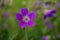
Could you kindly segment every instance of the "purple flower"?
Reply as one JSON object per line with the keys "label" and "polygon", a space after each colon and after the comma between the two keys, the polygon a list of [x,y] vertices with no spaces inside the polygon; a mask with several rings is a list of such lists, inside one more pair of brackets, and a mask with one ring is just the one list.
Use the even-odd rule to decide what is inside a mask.
{"label": "purple flower", "polygon": [[56,10],[52,9],[50,13],[48,15],[49,17],[56,16],[54,15],[56,12]]}
{"label": "purple flower", "polygon": [[50,5],[52,3],[50,2],[45,2],[45,5]]}
{"label": "purple flower", "polygon": [[58,1],[57,6],[60,7],[60,2],[59,3]]}
{"label": "purple flower", "polygon": [[9,12],[6,12],[4,15],[4,17],[8,19],[10,16],[9,17]]}
{"label": "purple flower", "polygon": [[4,5],[8,4],[7,3],[7,0],[4,0]]}
{"label": "purple flower", "polygon": [[44,3],[44,8],[48,9],[50,6],[51,2],[48,2],[48,1]]}
{"label": "purple flower", "polygon": [[47,40],[47,36],[43,36],[42,38],[43,40]]}
{"label": "purple flower", "polygon": [[53,10],[47,10],[49,11],[45,12],[44,17],[45,20],[48,16],[49,18],[55,16],[56,14],[55,15],[56,11],[55,9],[51,9]]}
{"label": "purple flower", "polygon": [[32,11],[29,13],[28,14],[28,9],[26,8],[22,8],[20,12],[22,13],[17,13],[16,15],[16,19],[20,21],[19,24],[20,27],[21,25],[21,28],[25,28],[27,24],[30,28],[31,27],[35,25],[35,24],[33,20],[34,19],[36,18],[36,15],[34,11]]}
{"label": "purple flower", "polygon": [[49,22],[51,21],[46,21],[46,26],[47,24],[48,28],[54,28],[54,25]]}
{"label": "purple flower", "polygon": [[36,3],[40,6],[42,6],[42,4],[40,0],[36,0]]}
{"label": "purple flower", "polygon": [[42,39],[45,40],[50,40],[50,36],[43,36]]}

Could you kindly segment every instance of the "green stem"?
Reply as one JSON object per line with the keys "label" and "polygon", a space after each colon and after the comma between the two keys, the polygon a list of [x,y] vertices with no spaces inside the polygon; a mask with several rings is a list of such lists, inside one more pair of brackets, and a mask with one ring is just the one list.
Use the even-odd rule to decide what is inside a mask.
{"label": "green stem", "polygon": [[26,40],[28,40],[27,28],[26,26],[25,30],[25,34]]}

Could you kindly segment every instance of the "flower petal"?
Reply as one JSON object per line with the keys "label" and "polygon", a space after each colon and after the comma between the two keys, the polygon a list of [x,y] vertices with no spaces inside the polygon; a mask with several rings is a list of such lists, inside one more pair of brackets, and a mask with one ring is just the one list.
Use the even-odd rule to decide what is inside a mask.
{"label": "flower petal", "polygon": [[35,19],[36,18],[36,14],[33,10],[31,13],[30,11],[29,18],[31,19]]}
{"label": "flower petal", "polygon": [[9,19],[10,17],[9,11],[8,13],[7,11],[4,15],[5,18]]}
{"label": "flower petal", "polygon": [[52,17],[54,15],[50,13],[49,12],[48,17]]}
{"label": "flower petal", "polygon": [[26,27],[26,23],[22,21],[19,23],[19,25],[21,28],[25,28]]}
{"label": "flower petal", "polygon": [[44,15],[43,18],[46,19],[47,17],[47,15]]}
{"label": "flower petal", "polygon": [[60,7],[60,2],[59,3],[58,1],[57,6]]}
{"label": "flower petal", "polygon": [[4,0],[4,5],[8,4],[7,3],[7,0]]}
{"label": "flower petal", "polygon": [[33,27],[35,24],[31,19],[28,23],[29,28],[30,27]]}
{"label": "flower petal", "polygon": [[47,36],[43,36],[42,38],[43,40],[47,40]]}
{"label": "flower petal", "polygon": [[52,9],[51,13],[56,13],[56,10],[54,9]]}
{"label": "flower petal", "polygon": [[56,10],[52,9],[49,15],[47,16],[49,17],[53,17],[56,12]]}
{"label": "flower petal", "polygon": [[22,15],[24,15],[24,16],[28,14],[28,9],[26,8],[22,8],[21,11]]}
{"label": "flower petal", "polygon": [[22,15],[18,13],[16,15],[16,19],[18,20],[22,20]]}

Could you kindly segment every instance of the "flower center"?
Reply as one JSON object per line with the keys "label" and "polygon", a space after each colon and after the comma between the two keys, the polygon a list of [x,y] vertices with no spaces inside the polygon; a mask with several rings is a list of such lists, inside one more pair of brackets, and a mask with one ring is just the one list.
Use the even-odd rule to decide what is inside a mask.
{"label": "flower center", "polygon": [[24,16],[23,20],[26,22],[28,22],[30,20],[28,16]]}

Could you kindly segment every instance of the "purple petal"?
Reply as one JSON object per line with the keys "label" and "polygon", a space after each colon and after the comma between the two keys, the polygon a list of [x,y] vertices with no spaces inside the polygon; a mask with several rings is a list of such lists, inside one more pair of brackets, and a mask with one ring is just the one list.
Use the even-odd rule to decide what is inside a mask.
{"label": "purple petal", "polygon": [[47,15],[43,15],[45,16],[42,18],[46,19],[47,17]]}
{"label": "purple petal", "polygon": [[28,23],[29,28],[30,27],[33,27],[35,24],[31,19]]}
{"label": "purple petal", "polygon": [[19,25],[21,28],[25,28],[26,27],[26,23],[22,21],[19,23]]}
{"label": "purple petal", "polygon": [[60,7],[60,2],[56,4],[58,5],[56,6]]}
{"label": "purple petal", "polygon": [[49,12],[48,17],[52,17],[53,15],[54,14],[50,13]]}
{"label": "purple petal", "polygon": [[50,14],[48,15],[49,17],[53,17],[56,12],[56,10],[51,10]]}
{"label": "purple petal", "polygon": [[4,5],[8,4],[7,3],[7,0],[4,0]]}
{"label": "purple petal", "polygon": [[49,10],[43,14],[46,16],[44,16],[46,20],[46,17],[51,17],[51,10]]}
{"label": "purple petal", "polygon": [[36,0],[37,4],[40,6],[42,6],[42,4],[40,0]]}
{"label": "purple petal", "polygon": [[22,15],[19,13],[16,14],[16,19],[18,20],[22,20]]}
{"label": "purple petal", "polygon": [[56,10],[53,9],[51,12],[51,14],[54,13],[56,13]]}
{"label": "purple petal", "polygon": [[42,38],[43,40],[47,40],[47,36],[43,36]]}
{"label": "purple petal", "polygon": [[49,9],[46,13],[45,11],[45,15],[47,15],[49,17],[53,17],[56,12],[56,10],[54,9],[50,10]]}
{"label": "purple petal", "polygon": [[50,2],[45,2],[45,5],[50,5],[52,3]]}
{"label": "purple petal", "polygon": [[4,15],[4,17],[8,19],[10,16],[9,12],[6,12]]}
{"label": "purple petal", "polygon": [[44,6],[46,9],[49,8],[49,5],[44,5]]}
{"label": "purple petal", "polygon": [[31,13],[30,11],[29,18],[31,19],[35,19],[36,18],[36,14],[33,10]]}
{"label": "purple petal", "polygon": [[24,16],[28,14],[28,9],[26,8],[22,8],[21,11],[22,15],[24,15]]}

